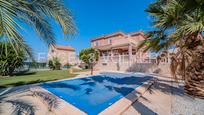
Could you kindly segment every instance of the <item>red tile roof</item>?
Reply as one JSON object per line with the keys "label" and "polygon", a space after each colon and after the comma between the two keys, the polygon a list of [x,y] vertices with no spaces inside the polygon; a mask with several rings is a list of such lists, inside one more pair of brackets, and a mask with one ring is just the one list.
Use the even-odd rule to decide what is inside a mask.
{"label": "red tile roof", "polygon": [[70,46],[63,46],[55,45],[54,47],[59,50],[74,51],[76,50],[72,47]]}
{"label": "red tile roof", "polygon": [[90,41],[92,42],[98,40],[107,38],[116,36],[120,35],[124,36],[126,34],[120,31],[118,32],[114,32],[116,33],[109,34],[95,38]]}
{"label": "red tile roof", "polygon": [[138,32],[134,32],[128,33],[129,35],[134,36],[141,35],[145,37],[145,35],[143,31],[136,31]]}
{"label": "red tile roof", "polygon": [[120,31],[118,32],[114,32],[116,33],[109,34],[95,38],[91,40],[91,42],[96,41],[102,39],[104,39],[116,36],[121,35],[123,36],[128,35],[134,36],[141,35],[144,37],[145,37],[145,35],[143,31],[132,32],[130,33],[125,34],[124,32]]}

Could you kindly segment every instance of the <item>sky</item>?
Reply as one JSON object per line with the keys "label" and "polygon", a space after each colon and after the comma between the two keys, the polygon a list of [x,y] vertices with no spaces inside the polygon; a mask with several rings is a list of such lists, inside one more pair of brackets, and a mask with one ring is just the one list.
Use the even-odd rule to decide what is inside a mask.
{"label": "sky", "polygon": [[[57,39],[56,45],[69,45],[75,48],[78,54],[81,49],[90,47],[90,40],[96,37],[103,35],[108,34],[119,31],[128,32],[132,32],[141,30],[145,31],[151,30],[151,22],[148,13],[144,11],[148,6],[148,4],[156,0],[64,0],[65,6],[71,10],[73,16],[77,27],[77,34],[71,38],[65,39],[61,30],[58,24],[53,24],[53,28]],[[35,55],[38,55],[38,53],[42,53],[47,54],[48,48],[47,46],[40,38],[31,28],[27,27],[26,30],[22,33],[25,38],[25,40],[32,48]]]}

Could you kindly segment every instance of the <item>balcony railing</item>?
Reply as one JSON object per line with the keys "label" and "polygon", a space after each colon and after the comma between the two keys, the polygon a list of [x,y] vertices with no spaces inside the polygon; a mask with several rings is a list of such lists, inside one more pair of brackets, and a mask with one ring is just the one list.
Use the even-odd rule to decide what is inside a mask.
{"label": "balcony railing", "polygon": [[149,61],[148,58],[141,58],[135,55],[130,56],[128,55],[119,55],[115,56],[102,56],[99,58],[99,62],[102,63],[128,63],[132,62],[145,63],[150,63],[150,59]]}

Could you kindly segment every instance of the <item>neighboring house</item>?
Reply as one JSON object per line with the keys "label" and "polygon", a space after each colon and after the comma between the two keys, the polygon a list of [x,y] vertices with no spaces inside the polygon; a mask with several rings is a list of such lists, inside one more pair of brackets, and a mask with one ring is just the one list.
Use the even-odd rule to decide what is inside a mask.
{"label": "neighboring house", "polygon": [[56,45],[54,46],[49,48],[48,55],[48,60],[50,60],[54,57],[56,57],[61,61],[59,62],[63,65],[62,66],[68,63],[74,65],[78,62],[76,60],[76,56],[75,49],[73,47],[69,46],[60,46]]}
{"label": "neighboring house", "polygon": [[98,68],[105,68],[103,67],[109,68],[112,70],[120,70],[120,69],[124,70],[129,69],[127,68],[131,66],[131,64],[138,63],[150,63],[149,56],[149,52],[144,53],[142,50],[144,49],[137,51],[137,47],[140,43],[141,41],[145,39],[145,36],[143,32],[141,31],[137,32],[134,32],[126,34],[123,32],[117,32],[99,37],[96,38],[91,40],[91,47],[99,50],[100,54],[99,60],[96,66]]}

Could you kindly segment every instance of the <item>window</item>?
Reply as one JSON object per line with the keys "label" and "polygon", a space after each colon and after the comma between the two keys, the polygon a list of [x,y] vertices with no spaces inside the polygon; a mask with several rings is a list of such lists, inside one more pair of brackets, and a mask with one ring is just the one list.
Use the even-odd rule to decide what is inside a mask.
{"label": "window", "polygon": [[99,41],[96,41],[96,46],[100,45],[99,44]]}
{"label": "window", "polygon": [[112,44],[112,38],[108,38],[108,43],[111,44]]}
{"label": "window", "polygon": [[51,50],[52,53],[54,53],[54,50]]}
{"label": "window", "polygon": [[95,46],[95,42],[92,42],[92,46]]}

